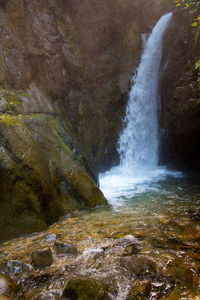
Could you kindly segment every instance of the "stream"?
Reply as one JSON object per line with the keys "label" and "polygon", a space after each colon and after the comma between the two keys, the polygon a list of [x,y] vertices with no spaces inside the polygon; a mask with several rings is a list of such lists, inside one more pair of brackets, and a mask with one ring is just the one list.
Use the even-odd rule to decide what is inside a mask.
{"label": "stream", "polygon": [[[200,295],[200,278],[199,274],[200,266],[200,193],[199,176],[192,174],[182,175],[178,173],[173,176],[169,174],[150,182],[134,184],[134,196],[115,197],[113,190],[105,192],[112,193],[110,205],[90,211],[77,212],[66,217],[49,227],[47,231],[33,234],[4,242],[0,246],[0,271],[13,279],[21,286],[13,299],[62,299],[62,292],[68,279],[75,277],[90,277],[102,280],[108,285],[108,299],[199,299]],[[53,264],[44,268],[36,268],[31,263],[31,254],[34,250],[43,248],[48,246],[53,252]],[[54,246],[56,240],[65,243],[72,243],[79,252],[75,255],[65,255],[56,253]],[[137,298],[137,288],[135,296],[130,296],[130,291],[139,285],[145,288]]]}

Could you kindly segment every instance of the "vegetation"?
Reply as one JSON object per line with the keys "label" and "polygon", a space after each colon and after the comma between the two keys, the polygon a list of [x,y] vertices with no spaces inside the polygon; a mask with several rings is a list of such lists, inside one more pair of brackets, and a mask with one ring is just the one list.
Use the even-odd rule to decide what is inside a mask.
{"label": "vegetation", "polygon": [[198,14],[200,11],[200,1],[198,0],[187,0],[189,1],[183,0],[175,0],[175,3],[177,7],[184,7],[188,9],[190,13],[195,13],[197,16],[193,21],[191,24],[192,27],[196,27],[197,31],[196,36],[196,44],[199,38],[200,32],[200,14]]}

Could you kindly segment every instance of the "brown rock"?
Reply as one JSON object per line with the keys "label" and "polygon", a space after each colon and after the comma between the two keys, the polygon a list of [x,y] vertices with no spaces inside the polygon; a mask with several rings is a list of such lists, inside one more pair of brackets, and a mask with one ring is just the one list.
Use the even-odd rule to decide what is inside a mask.
{"label": "brown rock", "polygon": [[44,267],[52,265],[53,259],[52,253],[50,248],[45,248],[43,249],[39,249],[32,252],[31,259],[33,264],[37,267]]}

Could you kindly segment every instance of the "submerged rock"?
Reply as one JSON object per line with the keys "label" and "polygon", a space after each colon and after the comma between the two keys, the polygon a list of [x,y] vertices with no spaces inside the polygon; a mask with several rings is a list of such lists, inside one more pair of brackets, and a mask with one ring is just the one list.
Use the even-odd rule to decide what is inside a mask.
{"label": "submerged rock", "polygon": [[81,277],[83,278],[79,278],[69,279],[66,284],[63,294],[64,299],[77,300],[81,299],[88,300],[103,300],[106,295],[106,286],[102,281],[87,277]]}
{"label": "submerged rock", "polygon": [[54,249],[57,255],[58,254],[73,255],[77,255],[77,250],[72,244],[68,243],[60,242],[61,241],[56,241],[54,245]]}
{"label": "submerged rock", "polygon": [[11,276],[18,276],[22,277],[24,275],[31,275],[33,272],[33,267],[29,264],[27,264],[21,261],[17,260],[10,260],[4,263],[0,264],[0,271],[5,274]]}
{"label": "submerged rock", "polygon": [[130,256],[135,254],[139,252],[139,250],[135,244],[129,244],[131,245],[127,245],[124,249],[124,254],[122,255],[126,256]]}
{"label": "submerged rock", "polygon": [[56,234],[51,234],[49,235],[48,235],[45,237],[46,241],[50,242],[54,242],[55,241],[57,237]]}
{"label": "submerged rock", "polygon": [[48,246],[47,248],[41,249],[36,250],[32,252],[31,259],[33,264],[37,267],[43,267],[50,266],[52,264],[53,260],[53,258],[51,250]]}
{"label": "submerged rock", "polygon": [[9,299],[5,296],[12,297],[13,297],[15,293],[19,290],[19,287],[12,279],[5,275],[0,273],[0,300],[7,299]]}
{"label": "submerged rock", "polygon": [[121,266],[122,266],[131,274],[133,274],[139,278],[148,278],[155,277],[157,274],[157,267],[156,263],[152,260],[148,258],[144,257],[135,256],[131,257],[121,258],[120,261]]}
{"label": "submerged rock", "polygon": [[136,281],[132,284],[128,297],[129,300],[142,299],[147,299],[150,293],[151,289],[151,284],[149,280],[145,280],[143,281]]}

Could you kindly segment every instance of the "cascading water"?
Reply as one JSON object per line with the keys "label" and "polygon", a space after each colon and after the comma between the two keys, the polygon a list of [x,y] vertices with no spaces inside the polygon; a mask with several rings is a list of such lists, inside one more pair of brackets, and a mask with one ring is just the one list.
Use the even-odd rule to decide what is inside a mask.
{"label": "cascading water", "polygon": [[111,169],[111,170],[100,176],[100,182],[101,188],[108,199],[122,195],[126,197],[132,197],[136,189],[138,193],[138,184],[142,184],[139,188],[143,191],[145,182],[150,181],[165,173],[167,169],[158,167],[158,147],[159,143],[158,108],[158,94],[159,72],[162,55],[162,41],[164,33],[172,17],[172,13],[167,13],[161,17],[153,29],[151,34],[145,45],[141,60],[135,76],[132,79],[133,83],[126,111],[125,122],[126,125],[119,139],[119,143],[120,165]]}
{"label": "cascading water", "polygon": [[172,12],[162,16],[154,28],[145,46],[137,72],[136,76],[133,79],[134,83],[131,90],[129,100],[127,107],[125,120],[127,124],[123,132],[120,137],[119,142],[120,164],[124,172],[133,172],[136,174],[143,172],[144,173],[149,170],[156,169],[158,162],[158,146],[159,142],[158,129],[158,93],[159,71],[162,53],[162,40],[163,34],[171,18]]}

